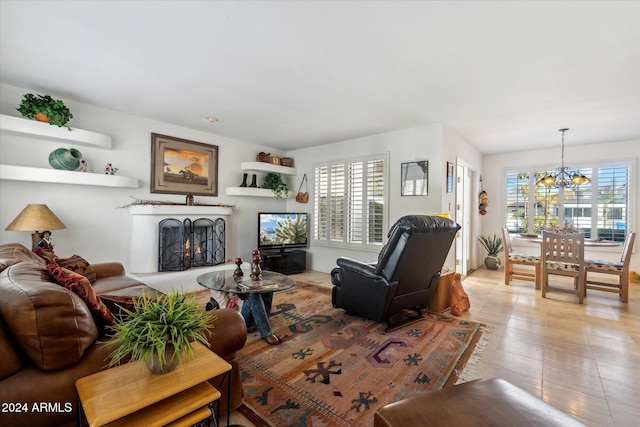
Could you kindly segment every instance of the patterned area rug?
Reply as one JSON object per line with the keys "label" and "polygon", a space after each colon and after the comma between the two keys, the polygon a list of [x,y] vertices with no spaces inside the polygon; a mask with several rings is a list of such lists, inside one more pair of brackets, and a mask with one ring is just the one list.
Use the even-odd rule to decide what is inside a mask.
{"label": "patterned area rug", "polygon": [[386,325],[361,318],[332,307],[330,289],[299,283],[295,288],[275,295],[271,321],[274,332],[284,341],[278,346],[269,346],[255,333],[250,335],[246,345],[238,354],[245,394],[244,403],[270,426],[372,426],[374,412],[381,406],[413,395],[428,393],[456,383],[470,359],[477,360],[490,331],[481,324],[429,313],[419,321],[386,333]]}

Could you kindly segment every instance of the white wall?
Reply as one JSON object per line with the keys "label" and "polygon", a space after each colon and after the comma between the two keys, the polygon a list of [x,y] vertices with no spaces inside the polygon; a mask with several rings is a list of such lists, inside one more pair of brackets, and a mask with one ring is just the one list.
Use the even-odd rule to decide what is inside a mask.
{"label": "white wall", "polygon": [[[110,162],[119,169],[118,174],[140,179],[140,188],[128,189],[0,180],[0,243],[17,242],[30,245],[30,233],[3,230],[28,203],[46,203],[66,225],[67,229],[53,231],[53,238],[57,253],[64,257],[77,252],[91,262],[120,261],[128,268],[128,247],[130,216],[126,209],[118,209],[136,199],[184,202],[185,197],[181,195],[151,194],[149,189],[151,141],[150,134],[154,132],[219,146],[219,197],[196,196],[196,202],[212,204],[217,203],[235,205],[234,214],[227,224],[227,258],[248,257],[257,242],[257,211],[306,211],[313,215],[313,164],[368,154],[389,153],[389,226],[403,215],[448,212],[450,202],[454,207],[455,197],[445,192],[446,162],[461,157],[472,164],[479,163],[480,154],[462,138],[450,130],[445,131],[441,124],[427,125],[283,153],[274,148],[257,145],[77,102],[49,93],[55,98],[63,99],[74,115],[70,126],[110,135],[112,139],[112,150],[77,146],[89,164],[89,169],[101,173],[106,163]],[[259,151],[292,156],[299,174],[294,177],[284,177],[292,191],[297,191],[304,172],[308,174],[310,201],[306,204],[267,198],[229,197],[225,195],[225,187],[239,185],[242,179],[241,162],[253,161]],[[0,137],[0,163],[48,168],[48,154],[58,147],[71,148],[74,144],[54,143],[29,137],[2,133]],[[400,176],[401,162],[429,160],[429,196],[400,197]],[[376,261],[377,252],[330,249],[311,245],[308,251],[308,268],[329,273],[338,256],[348,256],[364,261]],[[15,110],[24,94],[37,91],[0,84],[0,113],[19,117]],[[453,265],[452,250],[445,265]]]}
{"label": "white wall", "polygon": [[[313,164],[318,163],[365,155],[388,153],[390,169],[389,174],[389,185],[390,195],[388,213],[388,225],[390,226],[403,215],[441,212],[445,181],[445,163],[443,159],[443,129],[441,124],[433,124],[334,143],[311,148],[292,151],[287,153],[294,158],[298,173],[296,191],[303,173],[307,173],[309,181],[309,204],[301,204],[291,201],[286,202],[288,210],[305,211],[313,215]],[[314,245],[309,245],[307,265],[313,270],[327,272],[336,266],[336,259],[340,256],[350,257],[366,262],[374,262],[377,258],[378,252],[373,252],[331,248]],[[429,173],[428,196],[401,197],[400,192],[400,177],[401,163],[427,159],[429,163]]]}
{"label": "white wall", "polygon": [[[71,126],[112,136],[112,150],[106,150],[89,147],[77,146],[89,164],[89,168],[101,174],[107,161],[119,169],[118,174],[140,179],[140,187],[136,189],[38,183],[0,180],[0,243],[19,242],[29,246],[31,241],[30,233],[4,230],[28,203],[45,203],[66,225],[68,229],[52,231],[57,254],[67,256],[77,253],[92,262],[120,261],[128,268],[127,250],[130,218],[127,210],[117,208],[133,202],[132,198],[164,201],[185,202],[185,195],[151,194],[149,188],[150,171],[151,132],[158,133],[219,146],[219,177],[218,197],[195,196],[195,200],[202,203],[235,205],[234,214],[227,224],[227,260],[240,256],[247,259],[257,242],[257,210],[283,210],[286,202],[277,199],[244,197],[226,197],[225,186],[239,186],[242,180],[241,162],[255,160],[255,155],[262,150],[280,156],[278,150],[135,116],[72,101],[50,93],[55,98],[63,99],[74,115]],[[71,148],[72,144],[56,143],[2,132],[0,136],[0,163],[49,168],[48,154],[58,147]],[[19,117],[16,109],[24,94],[35,91],[2,84],[0,88],[0,113]],[[158,236],[148,236],[152,240]]]}
{"label": "white wall", "polygon": [[[470,267],[475,268],[475,262],[478,258],[476,243],[483,217],[478,214],[477,205],[477,196],[480,191],[480,184],[479,179],[482,172],[482,156],[480,152],[459,134],[449,127],[444,126],[444,159],[443,164],[448,161],[454,164],[454,193],[443,192],[442,204],[444,212],[448,212],[463,228],[462,233],[459,233],[454,245],[462,244],[459,239],[465,238],[468,246],[468,262]],[[455,181],[458,177],[456,163],[461,160],[470,170],[472,176],[470,180],[467,199],[462,194],[460,197],[468,210],[466,218],[458,218],[459,211],[456,211],[457,195],[458,190]],[[455,252],[451,251],[444,265],[455,271]],[[460,257],[465,256],[461,252]]]}
{"label": "white wall", "polygon": [[[489,196],[490,206],[486,215],[482,218],[481,233],[485,235],[495,233],[500,233],[500,229],[505,222],[506,213],[503,208],[505,197],[503,185],[503,176],[506,168],[525,167],[537,167],[560,166],[561,149],[559,148],[489,155],[484,156],[483,163],[483,185]],[[640,140],[631,141],[606,143],[583,146],[565,146],[565,164],[569,167],[579,167],[581,163],[597,161],[601,161],[637,160],[640,154]],[[631,179],[632,201],[632,211],[631,230],[639,231],[640,218],[638,214],[640,207],[640,202],[637,189],[640,188],[640,174],[636,173]],[[587,248],[586,256],[590,258],[605,259],[619,259],[620,250],[604,250],[597,251]],[[640,246],[637,242],[631,264],[631,270],[640,271]]]}

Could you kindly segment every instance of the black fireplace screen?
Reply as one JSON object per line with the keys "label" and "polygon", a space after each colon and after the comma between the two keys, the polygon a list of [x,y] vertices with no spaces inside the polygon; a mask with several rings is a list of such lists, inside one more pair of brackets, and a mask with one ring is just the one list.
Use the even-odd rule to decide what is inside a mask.
{"label": "black fireplace screen", "polygon": [[172,218],[161,220],[159,226],[159,238],[158,271],[181,271],[192,267],[217,265],[225,262],[225,219],[219,218],[214,221],[204,218],[194,220],[186,219],[182,221]]}

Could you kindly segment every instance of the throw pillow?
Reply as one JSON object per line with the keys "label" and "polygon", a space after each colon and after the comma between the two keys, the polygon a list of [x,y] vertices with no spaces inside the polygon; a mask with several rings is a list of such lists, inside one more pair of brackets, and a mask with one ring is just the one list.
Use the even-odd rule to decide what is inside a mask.
{"label": "throw pillow", "polygon": [[70,290],[80,297],[89,308],[95,318],[99,320],[106,325],[113,325],[115,321],[114,315],[104,304],[96,294],[88,279],[84,276],[80,274],[54,264],[48,264],[46,268],[56,281],[60,285]]}
{"label": "throw pillow", "polygon": [[54,262],[58,257],[57,256],[53,251],[49,250],[45,250],[45,249],[41,247],[36,247],[33,252],[35,253],[43,259],[44,259],[47,264]]}
{"label": "throw pillow", "polygon": [[75,254],[68,258],[57,258],[53,260],[53,263],[59,266],[67,269],[84,276],[93,284],[97,279],[96,273],[95,269],[91,266],[87,260],[78,255]]}

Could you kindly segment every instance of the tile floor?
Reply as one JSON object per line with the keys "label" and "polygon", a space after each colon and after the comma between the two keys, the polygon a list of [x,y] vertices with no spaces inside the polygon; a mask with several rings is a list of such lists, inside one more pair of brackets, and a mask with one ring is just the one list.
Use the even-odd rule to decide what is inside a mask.
{"label": "tile floor", "polygon": [[[640,426],[640,284],[630,284],[629,304],[622,304],[615,294],[590,291],[584,305],[579,305],[576,298],[566,294],[548,293],[544,300],[530,282],[516,280],[509,286],[504,285],[503,272],[481,269],[474,272],[463,281],[463,286],[470,298],[471,309],[460,317],[486,324],[494,328],[483,356],[471,377],[476,378],[501,377],[532,393],[590,426]],[[330,287],[329,274],[309,271],[292,277],[298,280]],[[250,427],[251,423],[235,411],[230,422]]]}

